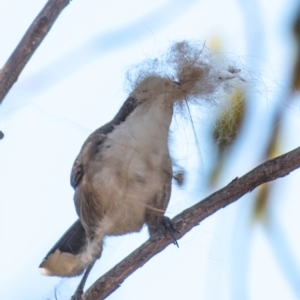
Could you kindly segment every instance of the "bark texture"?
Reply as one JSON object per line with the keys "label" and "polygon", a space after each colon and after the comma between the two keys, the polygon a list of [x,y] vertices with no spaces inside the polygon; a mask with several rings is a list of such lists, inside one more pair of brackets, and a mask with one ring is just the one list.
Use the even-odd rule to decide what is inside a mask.
{"label": "bark texture", "polygon": [[45,6],[33,22],[16,48],[7,61],[3,67],[0,72],[0,105],[3,100],[13,85],[17,80],[20,74],[29,60],[44,38],[50,30],[55,21],[63,9],[69,4],[69,0],[49,0]]}

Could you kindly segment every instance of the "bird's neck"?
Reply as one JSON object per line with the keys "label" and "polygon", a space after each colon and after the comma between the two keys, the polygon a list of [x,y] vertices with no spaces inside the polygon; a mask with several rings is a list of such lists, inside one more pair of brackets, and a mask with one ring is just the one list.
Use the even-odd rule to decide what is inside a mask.
{"label": "bird's neck", "polygon": [[131,131],[137,135],[137,137],[142,138],[142,136],[149,137],[152,135],[156,136],[160,136],[167,141],[169,129],[173,114],[173,103],[167,103],[158,98],[158,99],[148,101],[145,103],[137,107],[134,111],[128,118],[126,121]]}

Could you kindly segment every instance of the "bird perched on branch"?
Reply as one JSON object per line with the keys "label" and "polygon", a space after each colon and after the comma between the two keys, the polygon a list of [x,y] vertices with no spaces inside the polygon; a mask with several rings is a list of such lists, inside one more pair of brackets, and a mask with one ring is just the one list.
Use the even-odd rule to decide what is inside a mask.
{"label": "bird perched on branch", "polygon": [[[169,131],[174,109],[182,107],[185,101],[212,102],[217,98],[219,93],[228,87],[228,82],[236,76],[237,70],[232,68],[227,70],[214,66],[204,48],[199,48],[184,41],[173,45],[168,55],[163,59],[163,63],[158,66],[157,61],[151,62],[155,65],[156,70],[147,63],[145,68],[135,74],[137,78],[133,90],[112,121],[99,128],[89,136],[83,145],[74,163],[71,174],[71,184],[75,191],[74,198],[75,207],[79,218],[48,253],[40,266],[43,274],[66,277],[76,276],[84,272],[87,267],[92,265],[101,255],[105,236],[123,235],[127,233],[140,231],[145,223],[151,235],[160,229],[171,235],[176,243],[176,232],[169,218],[164,215],[170,199],[171,191],[171,182],[173,177],[172,164],[168,144]],[[166,75],[166,64],[169,72]]]}

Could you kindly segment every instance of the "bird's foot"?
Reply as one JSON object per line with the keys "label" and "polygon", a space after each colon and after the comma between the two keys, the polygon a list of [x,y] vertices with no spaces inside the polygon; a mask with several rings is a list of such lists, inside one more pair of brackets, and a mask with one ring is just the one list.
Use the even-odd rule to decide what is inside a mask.
{"label": "bird's foot", "polygon": [[151,236],[154,232],[155,233],[160,230],[161,230],[166,238],[167,234],[171,236],[173,240],[173,244],[179,247],[177,240],[175,236],[175,235],[180,232],[175,228],[173,223],[170,218],[169,218],[165,216],[161,216],[157,221],[157,225],[154,231],[149,229]]}

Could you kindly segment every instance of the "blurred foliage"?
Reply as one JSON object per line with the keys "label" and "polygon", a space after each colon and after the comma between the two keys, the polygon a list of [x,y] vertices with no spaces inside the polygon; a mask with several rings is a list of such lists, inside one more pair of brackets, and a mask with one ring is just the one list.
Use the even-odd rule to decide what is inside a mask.
{"label": "blurred foliage", "polygon": [[261,185],[258,190],[257,197],[256,195],[254,210],[254,215],[253,213],[254,220],[258,220],[261,221],[266,224],[268,223],[268,213],[267,215],[268,210],[268,206],[270,197],[269,198],[271,188],[271,184],[270,183],[266,183],[266,184]]}
{"label": "blurred foliage", "polygon": [[[231,147],[235,142],[237,138],[243,123],[245,114],[246,105],[246,92],[245,87],[241,85],[237,85],[234,89],[231,94],[228,95],[229,99],[228,99],[223,102],[227,104],[227,106],[221,110],[214,123],[212,129],[211,136],[213,143],[217,149],[217,157],[212,167],[211,174],[209,179],[209,183],[210,187],[215,186],[223,170],[224,164]],[[218,53],[222,52],[222,40],[218,37],[212,37],[209,42],[209,47],[213,53]]]}
{"label": "blurred foliage", "polygon": [[[268,183],[259,187],[257,195],[255,201],[254,211],[253,216],[254,220],[257,220],[268,223],[268,208],[270,204],[271,198],[271,190],[274,183]],[[280,149],[281,125],[280,121],[284,111],[284,107],[279,107],[276,117],[274,118],[273,127],[274,129],[268,145],[267,145],[263,160],[270,159],[279,155],[280,153]],[[293,26],[292,30],[293,32],[296,44],[296,57],[293,76],[292,85],[291,90],[300,90],[300,8],[298,13],[292,26]],[[289,101],[288,97],[285,101]]]}
{"label": "blurred foliage", "polygon": [[[268,224],[268,208],[270,204],[271,199],[270,194],[271,196],[271,190],[275,183],[267,183],[260,186],[256,195],[254,207],[253,218],[266,224]],[[281,138],[280,125],[281,123],[279,122],[281,115],[282,110],[281,109],[274,120],[273,125],[274,130],[273,131],[268,144],[267,145],[263,158],[264,161],[275,157],[280,155],[280,136]]]}
{"label": "blurred foliage", "polygon": [[214,140],[218,146],[219,155],[223,155],[226,150],[233,144],[237,137],[241,127],[243,121],[245,109],[245,90],[241,87],[237,87],[234,91],[230,96],[230,100],[229,107],[225,110],[221,112],[221,114],[217,120],[212,134]]}
{"label": "blurred foliage", "polygon": [[210,185],[213,186],[215,185],[223,169],[224,163],[229,152],[232,146],[235,142],[241,129],[244,120],[246,105],[246,93],[245,88],[241,86],[237,86],[233,92],[229,96],[229,104],[227,108],[220,112],[220,114],[217,118],[212,133],[212,137],[214,144],[217,148],[217,158],[213,167],[212,168],[212,172],[210,178]]}
{"label": "blurred foliage", "polygon": [[297,49],[296,50],[296,58],[294,70],[293,83],[293,88],[298,91],[300,90],[300,8],[299,10],[294,23],[293,26],[293,31]]}
{"label": "blurred foliage", "polygon": [[[300,294],[299,284],[300,280],[299,271],[299,265],[293,256],[288,241],[285,237],[284,228],[281,232],[281,221],[274,212],[271,215],[271,207],[273,212],[276,196],[274,186],[280,184],[279,180],[259,186],[251,195],[251,205],[253,204],[249,217],[246,221],[253,225],[262,224],[268,236],[268,240],[275,256],[276,263],[280,266],[283,276],[288,282],[295,295],[299,298]],[[246,91],[238,86],[230,98],[229,107],[221,112],[218,116],[213,128],[211,130],[211,138],[217,152],[217,156],[214,160],[209,180],[210,186],[215,187],[221,176],[226,173],[226,169],[228,160],[234,145],[239,138],[239,134],[245,120],[245,115],[251,111],[247,110],[246,93],[253,91]],[[283,127],[287,124],[281,121],[287,116],[285,116],[290,103],[294,99],[300,99],[293,96],[290,91],[300,91],[300,4],[299,0],[298,11],[295,11],[295,18],[289,24],[289,33],[294,35],[294,49],[290,48],[291,55],[295,55],[295,60],[291,61],[292,65],[288,66],[292,71],[288,78],[292,84],[282,95],[282,99],[273,99],[277,109],[272,111],[271,122],[267,124],[262,130],[271,129],[266,142],[265,140],[253,150],[260,151],[259,161],[262,162],[275,157],[281,154],[284,147],[283,142]],[[250,258],[241,253],[247,253],[250,244],[235,244],[234,252],[243,255],[243,261],[239,260],[235,267],[239,268],[238,276],[245,274],[249,263]],[[270,38],[265,35],[264,28],[247,25],[251,22],[245,22],[249,31],[249,40],[254,37],[252,47],[258,52],[264,48],[256,45],[259,38],[258,30],[262,30],[263,34],[260,36],[263,43],[265,38]],[[250,21],[253,19],[253,11],[248,8],[257,9],[258,22],[260,17],[259,2],[246,1],[242,1],[245,17]],[[210,48],[216,51],[222,52],[220,40],[215,39],[210,43]],[[247,291],[240,296],[241,289],[237,288],[238,290],[236,299],[246,299],[248,295]],[[251,240],[251,235],[245,232],[243,232],[247,239]],[[233,287],[238,282],[239,278],[233,278]],[[242,278],[246,283],[247,276]],[[250,118],[255,118],[255,115],[251,115]],[[265,113],[269,113],[267,109]],[[254,226],[250,229],[254,230]]]}

